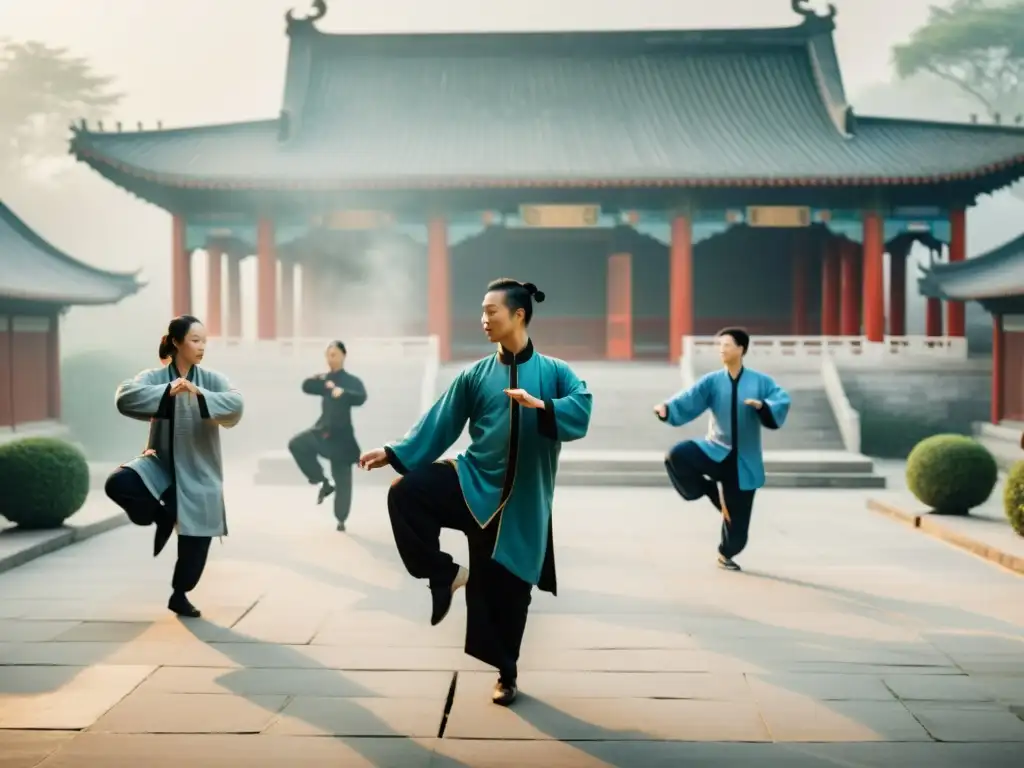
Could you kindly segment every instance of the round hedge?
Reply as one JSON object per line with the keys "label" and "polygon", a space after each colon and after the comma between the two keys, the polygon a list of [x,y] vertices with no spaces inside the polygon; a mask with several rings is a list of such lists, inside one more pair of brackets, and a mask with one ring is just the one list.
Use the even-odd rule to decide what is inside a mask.
{"label": "round hedge", "polygon": [[1017,534],[1024,536],[1024,462],[1018,462],[1013,465],[1008,475],[1004,491],[1004,508],[1011,526]]}
{"label": "round hedge", "polygon": [[907,459],[906,477],[909,489],[917,499],[939,514],[964,515],[987,500],[995,487],[998,477],[998,469],[994,458],[986,448],[976,441],[963,435],[948,434],[932,436],[921,441],[913,449]]}
{"label": "round hedge", "polygon": [[0,515],[24,529],[47,529],[58,528],[85,503],[90,487],[89,468],[84,455],[75,447],[59,439],[35,436],[0,445]]}

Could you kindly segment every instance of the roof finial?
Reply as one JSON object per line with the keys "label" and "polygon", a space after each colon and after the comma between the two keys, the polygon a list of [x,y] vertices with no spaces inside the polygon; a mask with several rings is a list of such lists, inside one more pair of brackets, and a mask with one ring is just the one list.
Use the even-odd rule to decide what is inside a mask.
{"label": "roof finial", "polygon": [[791,0],[791,5],[793,12],[804,17],[806,19],[819,18],[827,20],[833,20],[837,14],[837,7],[833,4],[829,2],[827,14],[817,14],[813,9],[808,7],[810,0]]}
{"label": "roof finial", "polygon": [[297,18],[293,10],[287,10],[285,17],[288,28],[291,29],[297,24],[302,24],[306,26],[312,26],[313,22],[320,20],[325,16],[328,10],[326,0],[313,0],[311,10],[305,17]]}

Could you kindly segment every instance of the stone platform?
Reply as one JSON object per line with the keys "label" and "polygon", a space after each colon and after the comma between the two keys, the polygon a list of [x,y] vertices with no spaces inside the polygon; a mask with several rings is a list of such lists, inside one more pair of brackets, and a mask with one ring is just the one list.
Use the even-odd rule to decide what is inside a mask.
{"label": "stone platform", "polygon": [[[742,573],[723,572],[713,565],[720,518],[708,504],[683,505],[669,489],[560,488],[555,516],[559,597],[535,592],[520,665],[520,698],[510,710],[489,704],[494,672],[462,653],[465,610],[462,594],[442,625],[429,627],[429,591],[409,577],[398,560],[379,488],[358,488],[348,534],[336,533],[330,513],[305,493],[289,487],[254,488],[241,476],[227,478],[231,536],[213,543],[209,567],[192,599],[205,611],[201,620],[178,620],[165,610],[172,559],[151,557],[149,532],[126,526],[0,575],[0,766],[49,768],[287,766],[556,766],[570,768],[698,765],[770,768],[1018,767],[1024,748],[1024,614],[1020,578],[865,510],[866,493],[768,490],[759,495]],[[465,539],[445,531],[441,543],[464,563]]]}
{"label": "stone platform", "polygon": [[[867,457],[842,451],[770,451],[765,454],[767,487],[782,488],[886,488],[886,479],[875,472],[872,460]],[[654,451],[593,451],[564,449],[559,460],[558,486],[615,486],[665,488],[668,484],[664,468],[664,454]],[[287,450],[264,454],[259,460],[254,481],[257,485],[302,485],[307,484]],[[357,473],[356,482],[374,485],[390,482],[395,476],[389,469],[368,473]]]}
{"label": "stone platform", "polygon": [[1018,422],[1003,422],[999,425],[983,422],[976,422],[973,426],[974,437],[991,452],[1001,470],[1007,471],[1016,463],[1024,460],[1024,451],[1021,447],[1021,436],[1024,431],[1024,423]]}

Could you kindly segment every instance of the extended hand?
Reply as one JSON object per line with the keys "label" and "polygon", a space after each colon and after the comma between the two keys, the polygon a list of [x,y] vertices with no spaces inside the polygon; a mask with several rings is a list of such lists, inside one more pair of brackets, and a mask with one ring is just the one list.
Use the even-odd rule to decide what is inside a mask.
{"label": "extended hand", "polygon": [[367,452],[361,455],[358,464],[360,468],[367,471],[388,466],[389,462],[386,451],[382,448],[378,448]]}
{"label": "extended hand", "polygon": [[148,448],[143,452],[142,456],[145,457],[155,456],[157,455],[155,450],[150,448]]}
{"label": "extended hand", "polygon": [[759,400],[753,399],[746,399],[744,402],[745,405],[753,407],[757,410],[761,410],[763,406],[763,402]]}
{"label": "extended hand", "polygon": [[336,386],[334,382],[330,380],[326,380],[325,383],[325,389],[328,390],[333,390]]}
{"label": "extended hand", "polygon": [[331,397],[335,399],[339,398],[343,395],[345,390],[340,387],[333,387],[331,390]]}
{"label": "extended hand", "polygon": [[658,418],[662,420],[668,419],[667,418],[668,413],[666,404],[662,403],[654,406],[653,411]]}
{"label": "extended hand", "polygon": [[544,409],[544,402],[541,400],[531,395],[523,389],[505,389],[504,393],[524,407],[538,409]]}

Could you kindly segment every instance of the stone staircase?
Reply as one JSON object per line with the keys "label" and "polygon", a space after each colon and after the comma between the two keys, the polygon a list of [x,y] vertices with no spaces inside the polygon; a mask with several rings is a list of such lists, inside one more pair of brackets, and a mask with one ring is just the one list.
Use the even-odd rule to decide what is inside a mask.
{"label": "stone staircase", "polygon": [[1021,447],[1021,436],[1024,431],[1024,422],[1003,421],[998,425],[985,422],[974,423],[973,430],[975,438],[991,452],[1001,470],[1009,471],[1013,465],[1024,460],[1024,451]]}

